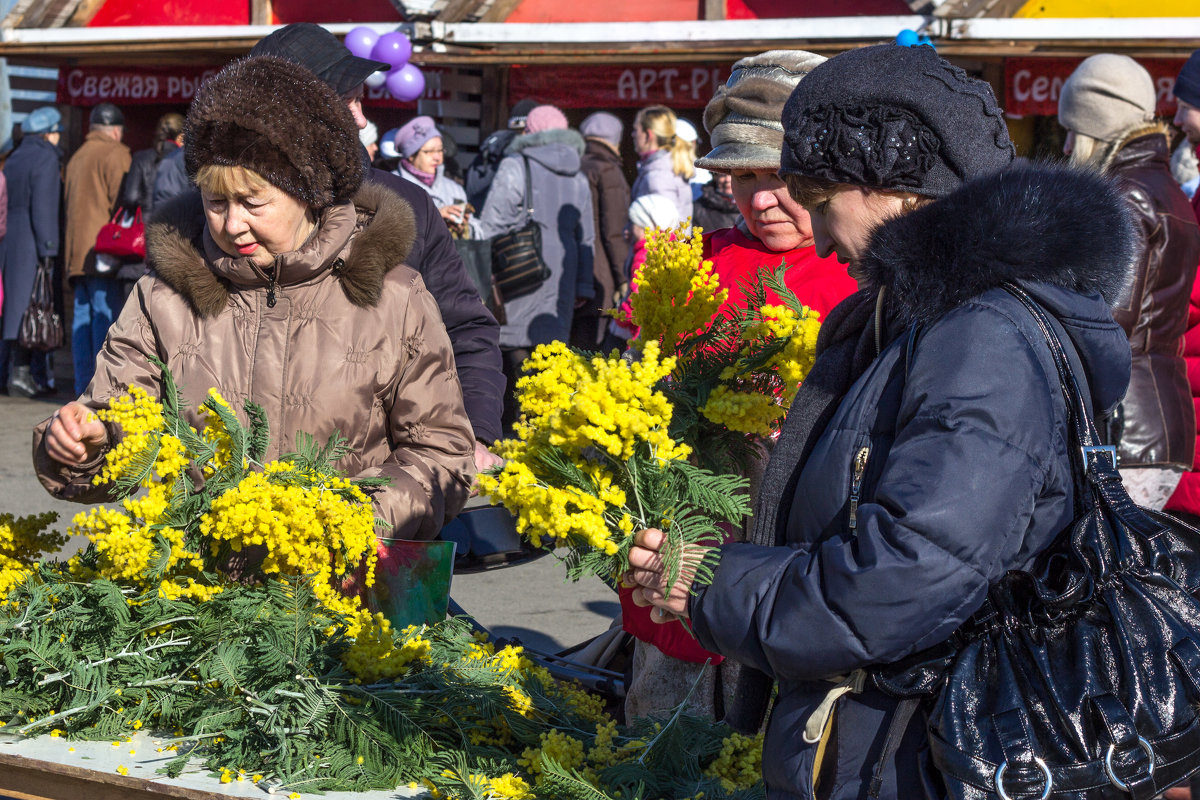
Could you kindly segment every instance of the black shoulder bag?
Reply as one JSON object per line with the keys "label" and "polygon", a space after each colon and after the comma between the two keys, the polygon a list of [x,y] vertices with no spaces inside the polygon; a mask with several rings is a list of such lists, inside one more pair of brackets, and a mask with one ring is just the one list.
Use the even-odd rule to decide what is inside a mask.
{"label": "black shoulder bag", "polygon": [[903,699],[888,737],[892,751],[917,704],[935,696],[927,711],[931,758],[944,780],[948,796],[963,800],[1152,798],[1200,768],[1200,601],[1200,532],[1173,518],[1135,505],[1122,486],[1112,446],[1102,446],[1062,344],[1048,315],[1019,286],[1005,288],[1026,306],[1044,335],[1054,358],[1071,419],[1078,516],[1028,571],[1011,571],[989,588],[986,604],[944,644],[879,670],[872,677],[878,688]]}
{"label": "black shoulder bag", "polygon": [[54,299],[53,263],[51,258],[42,258],[36,268],[34,284],[29,303],[26,308],[20,321],[18,336],[18,342],[21,346],[33,351],[52,351],[62,346],[64,339],[64,328],[63,321],[56,309]]}
{"label": "black shoulder bag", "polygon": [[533,205],[531,175],[528,159],[522,155],[525,179],[525,192],[523,200],[526,221],[523,226],[513,231],[492,237],[492,271],[494,284],[505,301],[531,293],[541,286],[552,275],[542,256],[542,238],[540,226],[533,218]]}

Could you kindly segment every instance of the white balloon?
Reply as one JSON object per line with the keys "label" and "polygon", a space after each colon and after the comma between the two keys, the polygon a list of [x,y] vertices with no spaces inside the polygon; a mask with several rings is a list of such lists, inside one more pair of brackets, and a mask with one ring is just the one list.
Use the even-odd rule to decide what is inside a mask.
{"label": "white balloon", "polygon": [[372,89],[376,89],[384,85],[388,74],[384,71],[377,71],[370,74],[365,80],[365,84]]}

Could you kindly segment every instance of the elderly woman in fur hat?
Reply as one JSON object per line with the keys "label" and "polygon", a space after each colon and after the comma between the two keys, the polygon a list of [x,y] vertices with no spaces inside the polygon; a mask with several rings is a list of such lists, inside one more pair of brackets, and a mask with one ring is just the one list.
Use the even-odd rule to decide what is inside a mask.
{"label": "elderly woman in fur hat", "polygon": [[1180,343],[1187,327],[1190,294],[1200,259],[1200,234],[1187,199],[1171,175],[1167,123],[1155,120],[1157,94],[1151,74],[1126,55],[1100,54],[1085,59],[1064,83],[1059,101],[1059,120],[1068,131],[1064,149],[1071,161],[1117,178],[1138,224],[1138,257],[1133,280],[1113,306],[1114,317],[1126,332],[1133,352],[1133,368],[1129,390],[1108,427],[1109,443],[1118,447],[1123,482],[1136,502],[1160,511],[1170,498],[1183,473],[1192,467],[1197,423]]}
{"label": "elderly woman in fur hat", "polygon": [[185,165],[200,189],[159,209],[147,231],[147,260],[154,272],[141,279],[98,357],[95,377],[85,393],[35,429],[35,465],[43,485],[55,496],[87,503],[109,499],[109,487],[91,484],[117,434],[90,413],[134,385],[160,396],[159,372],[147,359],[154,355],[167,363],[186,398],[196,403],[213,386],[238,409],[248,399],[265,408],[274,435],[269,458],[293,449],[293,435],[302,430],[323,440],[338,430],[349,439],[350,452],[339,465],[353,476],[387,476],[392,482],[373,496],[377,514],[391,523],[395,537],[431,539],[465,502],[473,473],[473,435],[464,408],[449,340],[436,306],[417,273],[402,264],[414,237],[413,212],[389,190],[363,183],[358,130],[346,106],[329,87],[304,68],[274,57],[255,57],[232,63],[203,85],[189,111],[185,131]]}
{"label": "elderly woman in fur hat", "polygon": [[[754,731],[777,683],[762,761],[768,798],[938,798],[947,793],[922,715],[904,716],[900,700],[862,679],[863,673],[943,642],[982,606],[990,585],[1011,570],[1026,569],[1074,519],[1076,510],[1068,411],[1050,349],[1034,317],[1003,285],[1014,281],[1060,324],[1083,369],[1077,373],[1097,414],[1116,406],[1129,381],[1130,347],[1108,308],[1124,283],[1134,248],[1134,230],[1121,196],[1109,182],[1093,174],[1042,166],[1011,167],[1014,151],[990,88],[938,57],[932,48],[886,45],[850,50],[817,66],[797,85],[784,110],[781,170],[792,197],[810,212],[818,254],[836,254],[861,286],[823,322],[816,361],[795,399],[763,477],[749,541],[720,546],[713,583],[693,591],[686,576],[666,597],[658,530],[640,531],[631,556],[635,601],[653,605],[657,620],[688,616],[700,645],[749,666],[726,719]],[[1039,776],[1019,790],[1024,796],[1045,786]]]}

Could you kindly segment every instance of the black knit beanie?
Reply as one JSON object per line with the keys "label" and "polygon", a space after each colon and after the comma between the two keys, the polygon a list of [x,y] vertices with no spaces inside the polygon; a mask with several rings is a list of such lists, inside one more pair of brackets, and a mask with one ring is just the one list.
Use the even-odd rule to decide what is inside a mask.
{"label": "black knit beanie", "polygon": [[929,46],[909,47],[887,44],[846,51],[815,67],[797,86],[783,109],[782,120],[785,131],[780,172],[875,188],[898,190],[934,197],[944,196],[974,177],[1005,169],[1014,159],[1014,149],[990,86],[944,60]]}
{"label": "black knit beanie", "polygon": [[327,85],[306,68],[277,57],[259,56],[232,62],[201,86],[188,112],[184,132],[185,166],[192,178],[205,165],[240,166],[254,171],[278,188],[318,210],[349,200],[364,179],[357,127],[345,102]]}
{"label": "black knit beanie", "polygon": [[1173,94],[1177,98],[1196,108],[1200,108],[1200,49],[1193,52],[1180,71],[1173,88]]}

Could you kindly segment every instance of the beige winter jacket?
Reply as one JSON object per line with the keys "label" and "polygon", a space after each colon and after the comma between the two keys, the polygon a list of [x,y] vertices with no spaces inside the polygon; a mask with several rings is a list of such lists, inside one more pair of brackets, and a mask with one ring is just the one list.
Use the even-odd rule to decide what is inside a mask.
{"label": "beige winter jacket", "polygon": [[87,274],[95,274],[95,246],[97,235],[104,224],[110,220],[116,208],[122,182],[131,164],[131,150],[124,144],[99,131],[89,131],[84,142],[67,163],[64,180],[66,224],[62,249],[68,276],[73,278]]}
{"label": "beige winter jacket", "polygon": [[[96,375],[80,402],[99,408],[134,384],[160,395],[158,371],[146,358],[153,354],[168,364],[197,423],[196,408],[213,386],[238,410],[247,398],[263,406],[273,429],[270,457],[292,450],[296,432],[305,431],[323,441],[337,430],[348,439],[352,451],[339,463],[351,476],[388,476],[393,482],[374,496],[378,514],[393,524],[395,537],[430,539],[463,507],[473,475],[473,434],[465,412],[449,339],[435,304],[416,271],[402,265],[414,238],[412,209],[391,191],[368,183],[350,203],[324,210],[316,231],[300,249],[276,258],[277,281],[245,259],[229,257],[216,246],[207,230],[198,193],[186,194],[159,208],[147,232],[148,261],[156,272],[140,280],[97,358]],[[50,459],[42,445],[47,420],[34,431],[34,459],[40,481],[55,496],[87,503],[111,499],[104,488],[89,485],[102,460],[72,469]]]}

